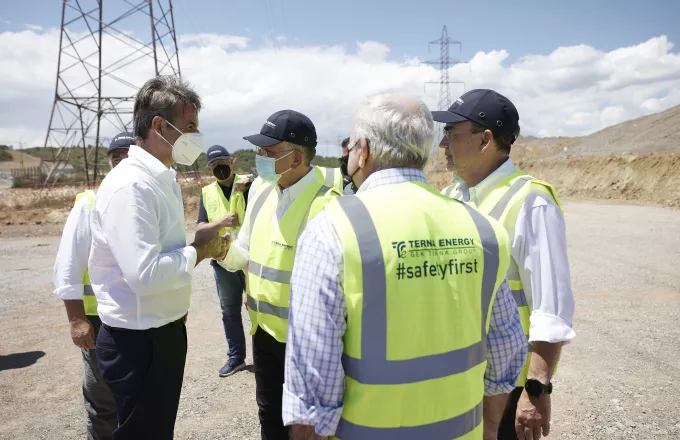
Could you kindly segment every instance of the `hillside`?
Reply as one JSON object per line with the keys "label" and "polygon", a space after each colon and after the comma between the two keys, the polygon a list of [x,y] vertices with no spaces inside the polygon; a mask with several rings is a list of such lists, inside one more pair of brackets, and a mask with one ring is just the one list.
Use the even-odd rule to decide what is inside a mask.
{"label": "hillside", "polygon": [[569,137],[545,138],[520,137],[513,149],[513,158],[517,160],[546,159],[555,159],[582,156],[602,156],[614,154],[620,155],[649,153],[680,152],[680,105],[665,111],[623,122],[587,136],[570,138]]}

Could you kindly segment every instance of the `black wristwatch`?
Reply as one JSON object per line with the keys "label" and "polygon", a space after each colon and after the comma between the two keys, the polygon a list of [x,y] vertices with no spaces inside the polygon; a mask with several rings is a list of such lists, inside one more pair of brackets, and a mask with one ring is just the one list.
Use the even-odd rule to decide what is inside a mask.
{"label": "black wristwatch", "polygon": [[530,397],[539,397],[545,394],[552,394],[552,382],[545,385],[537,379],[527,379],[526,383],[524,387]]}

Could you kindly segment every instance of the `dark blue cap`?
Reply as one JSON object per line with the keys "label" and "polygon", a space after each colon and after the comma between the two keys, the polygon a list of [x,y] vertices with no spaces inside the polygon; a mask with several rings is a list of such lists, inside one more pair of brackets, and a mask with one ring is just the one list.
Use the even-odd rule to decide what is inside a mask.
{"label": "dark blue cap", "polygon": [[214,145],[209,147],[206,153],[207,159],[208,164],[214,161],[218,160],[229,159],[231,156],[227,149],[219,145]]}
{"label": "dark blue cap", "polygon": [[131,145],[134,145],[134,138],[131,132],[122,132],[115,136],[111,142],[108,149],[107,153],[117,149],[129,149]]}
{"label": "dark blue cap", "polygon": [[315,127],[311,120],[306,116],[298,112],[291,110],[282,110],[271,115],[264,124],[259,134],[244,137],[244,139],[259,147],[268,147],[286,141],[298,145],[311,148],[315,148],[317,144],[317,137]]}
{"label": "dark blue cap", "polygon": [[516,141],[520,131],[518,111],[512,102],[504,96],[492,90],[486,89],[475,89],[464,94],[454,102],[452,106],[446,111],[436,111],[432,112],[433,119],[438,122],[445,123],[451,123],[467,121],[473,121],[491,130],[493,134],[506,135],[512,135]]}

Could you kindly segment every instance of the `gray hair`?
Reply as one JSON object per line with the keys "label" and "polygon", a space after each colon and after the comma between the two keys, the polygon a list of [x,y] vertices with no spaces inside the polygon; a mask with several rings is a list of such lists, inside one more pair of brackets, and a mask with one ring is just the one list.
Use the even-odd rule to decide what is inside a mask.
{"label": "gray hair", "polygon": [[182,80],[175,76],[158,76],[147,81],[138,92],[135,98],[133,117],[133,131],[135,140],[142,141],[146,138],[155,116],[161,116],[173,124],[178,113],[182,111],[183,107],[188,104],[194,105],[198,113],[201,108],[201,99],[188,82]]}
{"label": "gray hair", "polygon": [[309,165],[314,158],[316,154],[316,148],[303,146],[293,143],[284,140],[283,145],[286,150],[293,150],[293,149],[302,151],[305,164]]}
{"label": "gray hair", "polygon": [[423,169],[433,151],[434,129],[434,124],[431,112],[425,104],[418,98],[405,92],[396,90],[389,90],[368,97],[359,107],[356,114],[351,134],[351,147],[362,137],[368,140],[370,146],[369,150],[378,170],[391,168],[406,167],[412,167]]}

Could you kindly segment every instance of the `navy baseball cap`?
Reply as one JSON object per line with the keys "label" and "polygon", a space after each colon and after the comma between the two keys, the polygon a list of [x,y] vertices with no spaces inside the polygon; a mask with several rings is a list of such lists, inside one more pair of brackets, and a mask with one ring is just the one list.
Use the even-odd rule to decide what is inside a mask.
{"label": "navy baseball cap", "polygon": [[492,131],[492,133],[502,135],[512,135],[516,141],[520,131],[518,111],[512,102],[504,96],[490,89],[476,89],[467,92],[457,99],[447,111],[433,111],[432,116],[435,121],[443,123],[451,123],[467,121],[472,121],[481,125]]}
{"label": "navy baseball cap", "polygon": [[314,124],[308,117],[298,112],[291,110],[282,110],[271,115],[263,125],[259,134],[244,137],[244,139],[259,147],[268,147],[286,141],[298,145],[311,148],[315,148],[317,144],[317,136]]}
{"label": "navy baseball cap", "polygon": [[134,145],[134,138],[131,132],[122,132],[115,136],[109,145],[107,153],[109,153],[114,150],[119,149],[129,149],[131,145]]}
{"label": "navy baseball cap", "polygon": [[208,164],[216,160],[229,159],[231,156],[227,149],[219,145],[214,145],[209,147],[206,153],[207,159]]}

